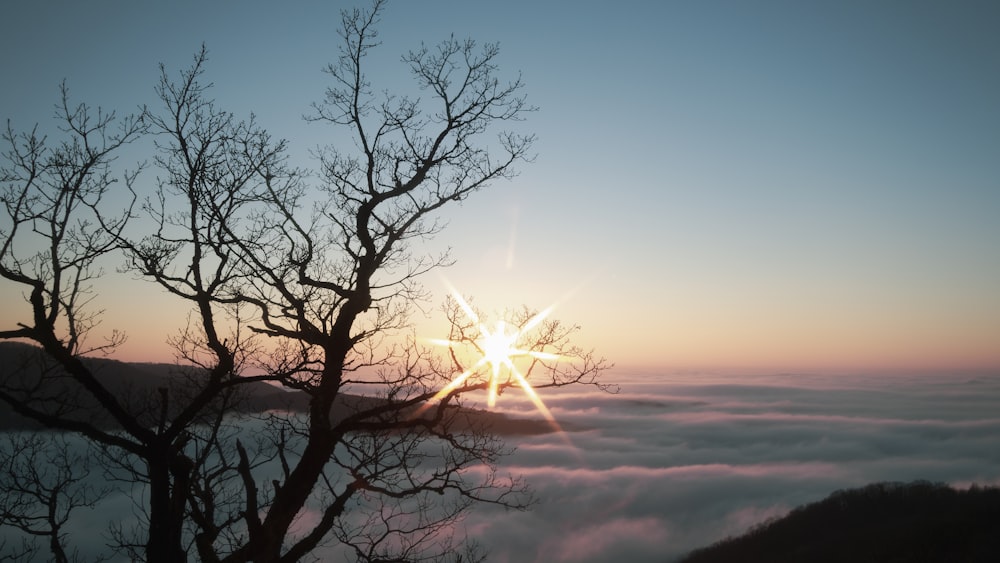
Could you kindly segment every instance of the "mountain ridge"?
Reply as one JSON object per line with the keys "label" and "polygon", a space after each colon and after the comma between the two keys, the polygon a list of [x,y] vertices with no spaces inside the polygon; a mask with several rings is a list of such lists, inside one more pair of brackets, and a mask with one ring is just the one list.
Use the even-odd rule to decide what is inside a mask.
{"label": "mountain ridge", "polygon": [[[193,376],[185,373],[187,366],[150,362],[128,362],[107,358],[84,357],[85,361],[102,384],[125,404],[133,414],[149,425],[159,414],[148,397],[167,388],[172,393],[183,393],[183,378]],[[239,386],[243,395],[234,408],[235,413],[251,415],[271,411],[305,412],[308,408],[308,395],[302,391],[286,390],[264,382],[247,382]],[[50,361],[41,349],[34,345],[18,342],[0,342],[0,383],[29,386],[41,378]],[[513,418],[504,414],[463,407],[460,412],[468,416],[456,418],[461,429],[475,424],[486,426],[493,432],[503,435],[531,435],[549,433],[556,429],[546,420]],[[48,375],[46,393],[50,395],[63,393],[77,401],[69,417],[90,422],[100,427],[112,427],[113,423],[83,389],[70,378]],[[43,429],[43,425],[14,413],[9,405],[0,400],[0,431]],[[380,405],[385,399],[361,395],[344,393],[339,396],[334,408],[346,413]]]}
{"label": "mountain ridge", "polygon": [[797,507],[785,516],[768,520],[752,528],[741,536],[727,538],[709,546],[695,550],[675,563],[829,563],[849,561],[860,562],[925,563],[994,563],[1000,560],[1000,488],[973,486],[967,489],[956,489],[945,484],[926,481],[906,482],[876,482],[860,488],[835,491],[823,500]]}

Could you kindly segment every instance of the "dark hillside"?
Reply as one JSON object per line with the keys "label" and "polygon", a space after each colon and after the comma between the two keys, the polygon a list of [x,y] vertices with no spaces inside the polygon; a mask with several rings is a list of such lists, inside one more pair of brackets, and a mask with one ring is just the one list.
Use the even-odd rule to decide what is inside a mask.
{"label": "dark hillside", "polygon": [[991,487],[957,490],[941,484],[918,481],[911,483],[876,483],[862,488],[835,492],[824,500],[797,508],[785,517],[759,525],[740,537],[727,539],[689,554],[679,563],[795,563],[860,562],[883,563],[993,563],[1000,561],[1000,488]]}
{"label": "dark hillside", "polygon": [[[0,342],[0,385],[7,389],[34,389],[33,394],[65,399],[63,408],[67,409],[70,417],[94,422],[101,426],[111,426],[111,420],[102,420],[95,402],[81,386],[66,376],[35,346],[11,342]],[[177,365],[144,363],[128,363],[102,358],[86,358],[87,362],[99,380],[133,412],[148,424],[154,424],[159,413],[149,406],[162,390],[167,390],[171,397],[182,397],[190,379],[198,376]],[[289,392],[265,383],[255,382],[241,385],[235,411],[249,414],[270,411],[303,412],[308,406],[308,398],[303,392]],[[455,419],[454,430],[474,425],[486,424],[499,434],[518,435],[548,433],[554,428],[545,420],[512,419],[502,414],[475,410],[467,410]],[[38,429],[40,425],[13,412],[9,405],[0,401],[0,431],[22,429]],[[382,399],[347,394],[339,396],[333,416],[376,406]]]}
{"label": "dark hillside", "polygon": [[[61,414],[68,417],[92,422],[105,427],[111,424],[110,419],[103,419],[95,401],[85,389],[69,377],[36,346],[3,341],[0,345],[0,384],[14,395],[24,396],[20,390],[30,390],[31,396],[51,398],[53,403],[60,403]],[[85,362],[102,384],[125,404],[127,409],[147,424],[153,424],[160,414],[152,405],[158,404],[159,394],[165,391],[169,393],[173,404],[181,404],[185,395],[189,393],[191,378],[197,378],[196,373],[178,366],[163,364],[129,363],[103,358],[86,358]],[[241,387],[239,409],[246,412],[255,412],[284,406],[286,402],[279,400],[284,392],[264,383],[251,383]],[[0,402],[0,430],[39,427],[37,423],[13,413],[8,405]]]}

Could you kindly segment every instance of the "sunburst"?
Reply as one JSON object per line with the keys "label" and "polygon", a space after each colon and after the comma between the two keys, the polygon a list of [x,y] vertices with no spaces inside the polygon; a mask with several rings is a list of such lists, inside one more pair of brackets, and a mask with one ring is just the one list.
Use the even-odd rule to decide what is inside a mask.
{"label": "sunburst", "polygon": [[[559,355],[541,351],[527,350],[518,347],[518,341],[528,332],[539,325],[552,311],[554,307],[550,307],[534,315],[521,327],[512,329],[502,320],[497,321],[493,329],[481,322],[477,314],[458,292],[453,290],[452,294],[468,318],[478,326],[479,336],[472,343],[474,349],[479,356],[474,364],[456,377],[435,395],[434,402],[442,399],[475,374],[488,367],[488,407],[495,407],[504,371],[520,386],[538,410],[552,424],[558,427],[556,420],[525,376],[515,364],[514,358],[525,356],[543,360],[559,360]],[[454,347],[460,344],[449,340],[432,340],[432,342],[443,346]]]}

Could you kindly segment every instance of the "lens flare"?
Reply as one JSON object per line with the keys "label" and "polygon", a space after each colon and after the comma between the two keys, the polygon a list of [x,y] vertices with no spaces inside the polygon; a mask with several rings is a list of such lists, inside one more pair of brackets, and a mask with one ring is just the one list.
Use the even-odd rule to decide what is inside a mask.
{"label": "lens flare", "polygon": [[[538,325],[553,311],[552,306],[533,316],[521,328],[510,328],[503,320],[497,321],[493,329],[480,321],[477,314],[458,292],[453,289],[452,294],[467,317],[478,326],[479,336],[473,342],[473,347],[479,356],[474,364],[456,377],[436,394],[433,400],[437,401],[442,399],[479,371],[488,367],[488,407],[495,407],[504,369],[524,391],[539,412],[554,426],[558,428],[556,420],[527,379],[515,365],[514,358],[525,356],[545,360],[557,360],[561,356],[551,353],[520,349],[517,344],[521,337]],[[430,341],[441,346],[455,347],[458,343],[447,340],[435,339]]]}

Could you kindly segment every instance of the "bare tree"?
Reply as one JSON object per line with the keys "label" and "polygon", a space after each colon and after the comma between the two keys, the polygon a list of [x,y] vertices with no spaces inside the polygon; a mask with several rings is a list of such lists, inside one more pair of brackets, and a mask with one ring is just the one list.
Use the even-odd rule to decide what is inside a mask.
{"label": "bare tree", "polygon": [[[147,127],[156,144],[157,188],[140,206],[148,233],[135,238],[125,229],[134,207],[117,216],[103,213],[97,201],[111,183],[105,169],[74,161],[73,173],[87,181],[38,185],[36,170],[47,162],[36,138],[8,134],[10,171],[4,170],[4,200],[12,223],[0,256],[0,276],[30,288],[34,323],[0,333],[0,337],[34,339],[58,364],[53,377],[66,378],[114,422],[114,431],[68,415],[72,406],[26,381],[0,383],[0,397],[21,414],[54,428],[79,432],[108,448],[102,461],[111,476],[144,484],[139,535],[117,530],[118,547],[148,561],[179,561],[194,553],[203,561],[299,561],[328,543],[360,561],[475,560],[480,555],[454,531],[468,508],[479,502],[525,509],[533,500],[524,482],[499,470],[499,460],[508,450],[485,419],[462,407],[465,393],[487,390],[497,394],[532,377],[534,388],[597,383],[605,362],[568,343],[574,329],[522,309],[508,318],[530,363],[501,379],[497,373],[480,373],[456,351],[461,344],[483,353],[475,312],[454,300],[445,309],[453,328],[449,350],[423,347],[405,336],[413,303],[426,298],[418,277],[450,261],[447,255],[425,255],[417,243],[442,231],[437,211],[515,173],[516,164],[530,160],[533,137],[504,130],[534,109],[523,99],[521,79],[500,80],[497,45],[450,39],[402,57],[423,97],[378,93],[364,73],[366,57],[378,44],[376,29],[384,2],[376,0],[371,9],[343,13],[341,56],[326,69],[332,84],[308,119],[350,132],[355,146],[322,148],[319,172],[310,175],[287,165],[286,142],[273,139],[250,118],[241,120],[217,106],[204,79],[206,50],[174,80],[164,67],[156,92],[162,104],[128,121],[120,134],[109,137],[110,117],[88,129],[85,113],[65,112],[70,132],[82,137],[100,130],[106,151],[81,151],[101,161]],[[123,249],[129,268],[191,306],[190,322],[172,340],[183,368],[172,383],[137,402],[118,398],[80,358],[80,336],[93,326],[81,299],[97,259]],[[243,389],[262,380],[281,385],[306,397],[305,413],[268,413],[253,421],[233,414]],[[20,259],[19,229],[67,231],[75,224],[85,231],[71,236],[43,235],[47,244],[33,259]],[[37,203],[62,198],[83,202],[69,209]],[[56,322],[68,323],[67,338],[57,334]],[[80,211],[93,215],[91,223],[79,223]],[[124,177],[129,194],[135,176]],[[67,286],[65,272],[78,281]]]}
{"label": "bare tree", "polygon": [[[93,439],[117,442],[117,438],[73,414],[89,405],[75,402],[80,393],[105,405],[105,413],[122,425],[136,425],[125,407],[101,385],[80,358],[83,354],[110,350],[122,342],[121,334],[114,331],[104,343],[92,344],[86,338],[98,322],[99,312],[89,307],[94,295],[92,283],[102,275],[101,260],[119,249],[119,237],[131,214],[131,190],[137,172],[114,176],[111,166],[116,151],[139,136],[144,128],[140,118],[116,119],[115,113],[93,112],[85,105],[71,106],[65,85],[55,114],[65,139],[51,147],[36,128],[29,133],[16,135],[9,122],[2,138],[6,145],[0,170],[0,198],[4,213],[0,227],[0,278],[23,289],[30,317],[16,326],[0,328],[0,338],[34,340],[67,374],[41,367],[42,377],[36,379],[5,377],[0,386],[0,398],[18,413],[53,427],[80,432]],[[102,211],[116,182],[125,184],[116,202],[118,214],[107,214]],[[73,392],[60,401],[53,389],[65,390],[70,381]]]}
{"label": "bare tree", "polygon": [[132,212],[128,197],[118,202],[125,210],[118,216],[108,216],[100,211],[113,185],[121,180],[130,192],[138,171],[115,178],[110,167],[115,152],[143,133],[142,120],[130,116],[118,121],[114,113],[91,112],[86,105],[70,106],[68,88],[63,84],[56,116],[66,140],[51,148],[36,129],[27,134],[16,134],[8,121],[2,140],[7,146],[3,156],[4,165],[0,171],[0,199],[7,217],[0,234],[0,277],[24,288],[32,313],[31,321],[0,332],[0,338],[23,338],[33,340],[44,346],[49,354],[58,357],[110,349],[120,343],[120,335],[114,332],[108,342],[89,348],[85,348],[85,337],[95,325],[99,313],[86,308],[93,296],[91,282],[101,275],[99,259],[117,249],[119,236]]}
{"label": "bare tree", "polygon": [[20,557],[30,557],[40,559],[41,549],[34,540],[45,539],[52,560],[61,563],[82,560],[78,552],[65,545],[65,527],[75,509],[94,507],[109,490],[94,485],[90,479],[92,457],[69,444],[63,435],[40,433],[10,433],[0,448],[0,524],[17,529],[25,535],[23,547],[6,552],[0,548],[0,555],[16,560]]}

